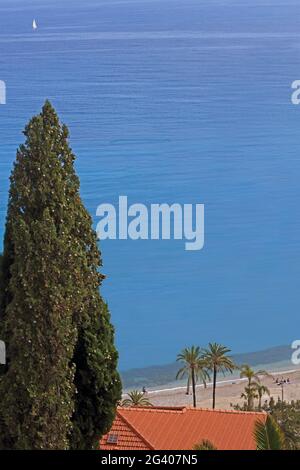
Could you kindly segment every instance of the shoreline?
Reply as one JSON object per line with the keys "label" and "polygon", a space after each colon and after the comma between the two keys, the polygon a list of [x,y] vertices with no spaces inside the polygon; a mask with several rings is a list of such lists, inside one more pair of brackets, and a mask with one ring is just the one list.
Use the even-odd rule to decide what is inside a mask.
{"label": "shoreline", "polygon": [[[147,391],[147,395],[181,390],[185,390],[188,386],[179,386],[177,387],[172,387],[163,389],[149,390]],[[232,377],[231,379],[226,379],[217,381],[216,384],[217,386],[229,384],[234,384],[238,382],[248,381],[247,380],[246,378],[239,378],[241,377],[236,378]],[[300,369],[293,369],[291,370],[279,371],[269,372],[270,376],[277,375],[283,375],[292,374],[298,372]],[[214,382],[210,382],[206,384],[206,387],[204,387],[204,384],[196,384],[196,389],[199,388],[207,388],[212,387],[213,383]],[[126,395],[126,393],[123,394]]]}
{"label": "shoreline", "polygon": [[[268,376],[261,377],[261,383],[268,388],[270,395],[266,393],[262,398],[262,403],[267,402],[272,396],[275,401],[282,398],[288,402],[300,399],[300,368],[294,368],[292,369],[276,370]],[[243,406],[245,401],[242,397],[247,383],[247,378],[228,378],[217,381],[216,396],[216,409],[232,410],[235,405]],[[187,396],[185,387],[166,388],[158,390],[151,390],[145,394],[153,406],[171,407],[189,407],[193,406],[193,399],[191,391]],[[205,389],[202,383],[196,387],[196,395],[197,407],[202,408],[212,408],[212,384],[210,383]],[[280,379],[282,377],[289,378],[289,381],[282,386],[278,385],[275,380],[276,378]]]}
{"label": "shoreline", "polygon": [[[148,395],[153,394],[168,392],[174,392],[186,389],[187,388],[186,381],[180,380],[177,386],[175,381],[170,383],[170,382],[160,386],[154,386],[146,387]],[[265,370],[271,375],[280,375],[291,374],[300,371],[300,366],[294,365],[294,369],[287,369],[286,363],[281,370],[278,362],[276,367],[276,363],[272,364],[267,364],[253,367],[254,370]],[[240,378],[235,372],[231,375],[225,375],[224,378],[218,380],[216,385],[222,386],[227,384],[241,382],[245,380],[245,378]],[[131,390],[138,390],[142,387],[135,386],[130,387],[126,387],[122,392],[122,397],[127,395]],[[203,382],[200,384],[196,384],[196,388],[204,388]],[[206,388],[213,386],[211,381],[206,384]],[[274,368],[273,370],[272,365]]]}
{"label": "shoreline", "polygon": [[[177,361],[149,366],[133,368],[120,371],[123,385],[123,392],[125,393],[131,390],[142,390],[144,386],[149,391],[153,391],[172,388],[178,388],[186,385],[186,380],[176,380],[176,376],[179,366]],[[287,371],[298,368],[300,364],[294,364],[292,361],[292,350],[291,345],[283,345],[279,346],[275,346],[257,351],[238,353],[232,353],[231,356],[238,368],[243,364],[249,364],[255,370],[261,369],[276,373],[279,371]],[[219,381],[239,377],[239,372],[236,368],[232,374],[218,374]]]}
{"label": "shoreline", "polygon": [[[285,401],[300,400],[300,367],[294,366],[293,368],[283,367],[281,370],[279,366],[273,368],[269,366],[264,368],[270,375],[261,377],[261,383],[265,385],[270,391],[270,395],[266,394],[262,397],[264,403],[272,397],[276,400],[281,399],[283,392]],[[193,398],[191,388],[189,394],[186,394],[187,384],[175,386],[167,386],[163,388],[155,388],[147,390],[145,395],[153,406],[164,407],[193,407]],[[237,376],[227,376],[217,381],[216,396],[216,409],[232,410],[234,405],[243,405],[244,401],[242,397],[247,378],[241,378]],[[202,383],[196,385],[196,395],[197,407],[202,408],[212,408],[212,382],[210,381],[205,388]],[[275,382],[275,378],[288,377],[290,381],[282,387]],[[122,398],[126,397],[127,393],[123,391]],[[255,370],[263,369],[261,368]]]}

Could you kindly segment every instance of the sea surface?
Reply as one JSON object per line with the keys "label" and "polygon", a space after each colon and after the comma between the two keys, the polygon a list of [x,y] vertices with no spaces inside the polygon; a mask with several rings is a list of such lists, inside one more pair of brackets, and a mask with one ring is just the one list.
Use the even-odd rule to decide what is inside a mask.
{"label": "sea surface", "polygon": [[[2,244],[9,178],[17,147],[23,140],[22,129],[30,117],[39,111],[45,99],[49,98],[70,130],[72,147],[77,156],[76,167],[81,180],[81,194],[96,224],[96,207],[103,202],[117,204],[119,195],[127,195],[130,203],[205,203],[205,245],[202,251],[185,251],[183,240],[146,241],[106,240],[101,245],[106,280],[101,291],[109,304],[115,326],[121,369],[172,362],[183,347],[193,344],[205,345],[209,340],[224,343],[235,352],[247,352],[290,342],[300,337],[299,313],[300,309],[300,107],[291,104],[291,83],[300,78],[300,0],[25,0],[0,0],[0,77],[7,85],[7,105],[0,105],[0,239]],[[32,31],[32,18],[38,22],[38,31]]]}

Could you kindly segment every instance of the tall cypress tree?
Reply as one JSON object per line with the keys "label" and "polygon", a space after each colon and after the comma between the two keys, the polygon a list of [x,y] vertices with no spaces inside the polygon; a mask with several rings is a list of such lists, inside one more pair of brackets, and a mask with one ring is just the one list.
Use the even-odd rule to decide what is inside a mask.
{"label": "tall cypress tree", "polygon": [[[110,427],[121,389],[119,377],[116,370],[117,354],[114,345],[113,331],[108,314],[99,292],[102,277],[99,271],[101,260],[91,219],[79,196],[79,182],[74,170],[74,156],[68,144],[68,130],[60,122],[50,103],[46,102],[40,114],[32,119],[25,129],[26,142],[18,150],[16,163],[12,172],[2,266],[2,291],[0,301],[0,338],[6,341],[8,363],[0,380],[0,420],[2,429],[0,439],[2,448],[27,449],[58,449],[95,447],[98,438]],[[88,407],[82,406],[86,402],[90,403]]]}
{"label": "tall cypress tree", "polygon": [[71,439],[71,448],[80,450],[95,449],[99,447],[99,437],[108,431],[113,421],[115,414],[115,404],[121,399],[121,384],[116,368],[118,356],[113,345],[114,331],[110,323],[110,317],[107,305],[97,298],[92,299],[89,309],[91,321],[88,325],[80,329],[74,359],[76,365],[75,382],[77,391],[73,419],[73,427]]}

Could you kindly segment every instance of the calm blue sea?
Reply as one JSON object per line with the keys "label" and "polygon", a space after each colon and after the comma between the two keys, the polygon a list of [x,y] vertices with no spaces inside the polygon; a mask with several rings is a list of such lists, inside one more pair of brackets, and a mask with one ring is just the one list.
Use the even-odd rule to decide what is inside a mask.
{"label": "calm blue sea", "polygon": [[[18,144],[24,140],[21,131],[31,115],[37,112],[48,97],[70,129],[72,146],[77,156],[77,169],[81,179],[82,196],[96,223],[96,207],[103,202],[116,203],[119,195],[127,195],[130,203],[204,203],[206,212],[205,247],[201,252],[186,252],[182,241],[104,241],[101,245],[106,276],[103,293],[109,303],[116,330],[121,369],[173,361],[180,348],[196,343],[202,345],[210,341],[222,342],[238,353],[280,344],[287,344],[300,336],[300,277],[300,107],[291,105],[291,83],[300,77],[300,0],[104,0],[0,0],[0,80],[5,80],[7,87],[7,104],[0,107],[0,236],[2,241],[7,199],[8,179]],[[40,28],[35,32],[30,29],[34,17]]]}

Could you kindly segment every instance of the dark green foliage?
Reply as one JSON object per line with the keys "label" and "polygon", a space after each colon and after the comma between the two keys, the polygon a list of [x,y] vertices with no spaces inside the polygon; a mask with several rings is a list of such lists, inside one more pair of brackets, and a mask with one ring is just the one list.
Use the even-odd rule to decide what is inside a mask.
{"label": "dark green foliage", "polygon": [[208,451],[213,451],[217,450],[217,449],[212,442],[206,439],[202,439],[198,445],[197,443],[194,447],[194,450],[199,451],[207,450]]}
{"label": "dark green foliage", "polygon": [[115,406],[121,397],[121,383],[116,369],[118,356],[113,345],[114,332],[110,322],[110,315],[106,304],[100,303],[98,297],[90,304],[91,323],[80,331],[74,358],[76,365],[75,383],[78,392],[76,396],[75,411],[73,418],[73,431],[71,439],[71,448],[76,449],[96,449],[99,445],[99,437],[109,430],[115,416]]}
{"label": "dark green foliage", "polygon": [[263,408],[270,413],[279,425],[283,432],[285,436],[286,449],[295,449],[300,450],[300,400],[292,401],[290,403],[283,401],[279,400],[275,402],[275,401],[272,397],[268,404],[263,407]]}
{"label": "dark green foliage", "polygon": [[[291,450],[300,450],[300,400],[292,401],[289,403],[285,401],[282,402],[279,398],[276,402],[272,396],[269,401],[262,406],[262,410],[268,412],[277,424],[284,435],[284,448]],[[247,402],[243,406],[235,405],[230,405],[236,410],[247,411]],[[258,406],[253,411],[260,411]]]}
{"label": "dark green foliage", "polygon": [[[116,404],[115,390],[105,395],[105,407],[97,408],[101,401],[99,394],[115,380],[119,384],[116,368],[117,355],[113,345],[113,332],[107,315],[102,308],[102,302],[99,292],[102,277],[98,272],[101,262],[95,234],[91,228],[91,219],[84,207],[79,196],[79,182],[73,168],[74,156],[68,144],[68,129],[60,124],[54,109],[47,101],[40,115],[34,117],[25,129],[26,142],[18,150],[16,163],[12,173],[1,276],[0,319],[0,338],[6,342],[8,363],[0,382],[0,420],[2,424],[0,443],[4,448],[25,449],[68,449],[73,423],[76,429],[81,429],[81,416],[77,417],[76,411],[72,422],[73,411],[78,409],[78,402],[86,400],[81,394],[87,392],[82,387],[76,371],[77,394],[74,380],[76,368],[79,363],[78,350],[88,358],[81,358],[84,372],[87,376],[89,397],[94,406],[93,419],[89,418],[88,443],[96,439],[111,422]],[[108,349],[115,358],[105,363],[105,373],[100,374],[99,369],[103,369],[104,357]],[[94,360],[89,359],[93,350]],[[97,358],[103,358],[98,365]],[[90,343],[86,338],[93,338]]]}
{"label": "dark green foliage", "polygon": [[254,431],[254,436],[257,448],[257,450],[285,450],[285,438],[284,434],[276,421],[272,416],[268,415],[266,421],[257,420],[255,424]]}
{"label": "dark green foliage", "polygon": [[[0,321],[4,320],[5,310],[10,300],[9,296],[9,292],[8,288],[10,276],[10,265],[12,264],[13,252],[13,245],[10,238],[10,232],[7,227],[4,239],[4,252],[1,256],[0,261]],[[1,323],[0,325],[0,332],[1,330]]]}

